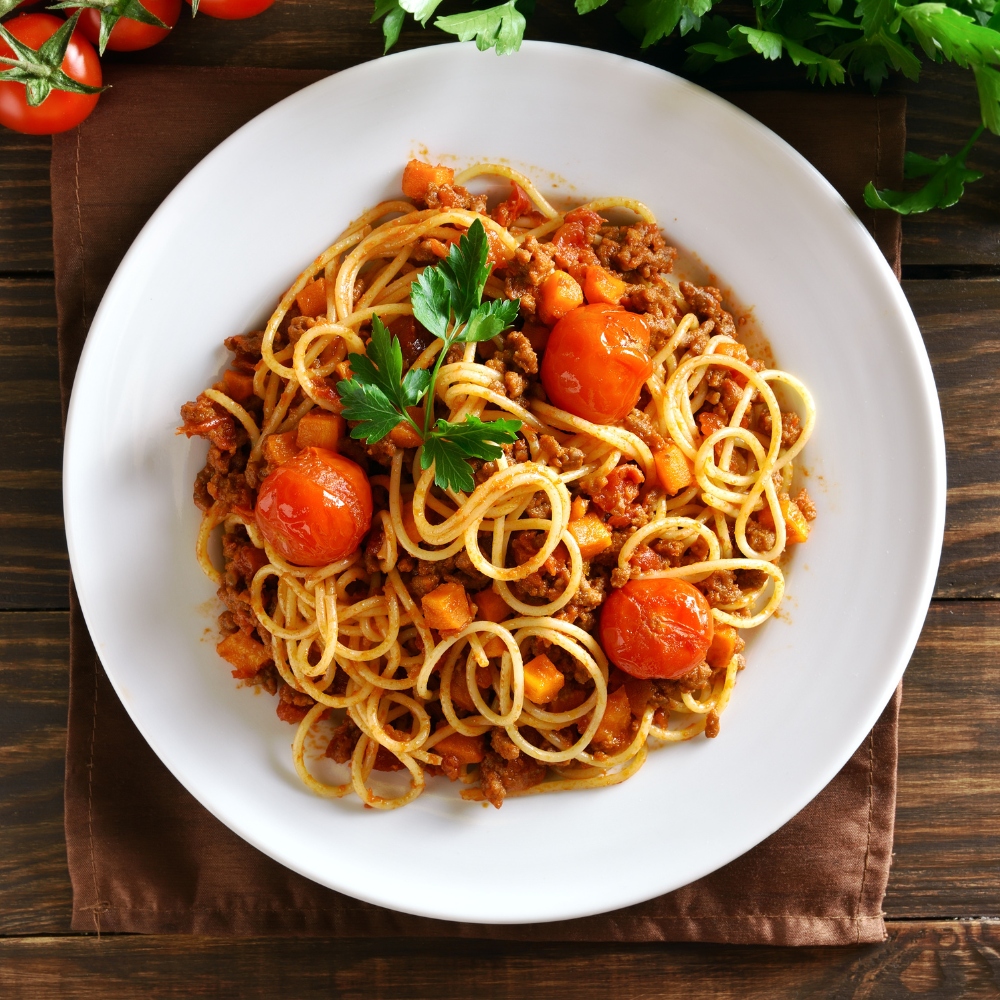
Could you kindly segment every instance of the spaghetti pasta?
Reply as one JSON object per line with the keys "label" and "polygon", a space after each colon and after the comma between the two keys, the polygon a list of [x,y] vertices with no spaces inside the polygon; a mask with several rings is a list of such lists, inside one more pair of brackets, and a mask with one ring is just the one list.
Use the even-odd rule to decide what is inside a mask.
{"label": "spaghetti pasta", "polygon": [[[225,602],[219,650],[240,680],[278,694],[278,717],[298,725],[292,746],[295,769],[310,790],[327,798],[356,794],[367,806],[388,810],[414,801],[434,774],[463,782],[462,797],[500,804],[507,796],[608,786],[632,777],[655,746],[716,734],[743,661],[741,631],[759,626],[777,610],[785,587],[781,564],[791,544],[805,541],[815,510],[804,489],[792,500],[793,466],[815,425],[814,401],[799,379],[752,359],[716,289],[673,279],[673,257],[647,207],[627,198],[606,198],[560,213],[523,175],[505,165],[477,163],[442,183],[426,183],[415,200],[391,199],[361,214],[292,284],[261,332],[228,339],[234,360],[224,379],[182,408],[183,432],[209,440],[209,458],[194,487],[204,518],[197,542],[198,559]],[[405,422],[367,446],[350,437],[336,383],[351,376],[349,355],[365,354],[376,316],[399,341],[405,369],[436,369],[428,418],[520,421],[518,436],[493,461],[474,460],[471,490],[437,486],[435,467],[421,468],[421,437]],[[375,502],[363,544],[322,565],[302,565],[270,534],[255,507],[262,484],[305,452],[337,452],[365,469]],[[492,273],[484,286],[487,299],[520,299],[520,316],[513,331],[448,350],[414,318],[411,289],[477,221],[485,228]],[[537,318],[577,308],[576,324],[632,315],[647,343],[627,342],[636,395],[624,419],[608,423],[583,403],[572,411],[551,402],[546,373],[556,364],[561,318],[549,328]],[[652,658],[631,663],[627,635],[609,643],[617,599],[643,600],[673,601],[680,610],[651,640]],[[486,176],[511,182],[511,197],[493,208],[461,185]],[[342,782],[328,783],[317,776],[314,744],[322,732],[326,756],[345,766]],[[209,557],[210,538],[222,529],[223,570]],[[406,788],[378,782],[386,771],[405,772]],[[567,307],[560,298],[571,281],[581,291]],[[568,373],[586,384],[588,371]]]}

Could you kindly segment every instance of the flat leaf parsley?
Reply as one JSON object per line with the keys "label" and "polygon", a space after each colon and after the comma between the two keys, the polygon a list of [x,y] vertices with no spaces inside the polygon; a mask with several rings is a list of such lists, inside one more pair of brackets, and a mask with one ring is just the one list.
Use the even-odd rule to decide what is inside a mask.
{"label": "flat leaf parsley", "polygon": [[[723,4],[721,0],[573,0],[577,13],[584,16],[607,5],[617,7],[617,17],[644,49],[676,34],[688,40],[686,70],[703,73],[716,65],[747,57],[774,61],[787,58],[812,81],[832,85],[863,79],[875,93],[893,71],[917,82],[924,62],[951,62],[971,72],[978,92],[979,115],[983,127],[963,150],[933,160],[908,156],[907,177],[928,176],[930,180],[917,192],[876,191],[870,183],[864,197],[868,206],[906,214],[951,206],[962,196],[966,184],[982,176],[964,164],[975,143],[986,131],[1000,136],[1000,0],[760,0]],[[499,54],[515,51],[520,45],[535,0],[514,0],[484,9],[466,0],[467,11],[435,17],[434,26]],[[407,13],[426,27],[443,0],[376,0],[373,21],[382,19],[387,51],[397,40]]]}
{"label": "flat leaf parsley", "polygon": [[[404,377],[401,345],[376,315],[372,319],[372,337],[365,354],[349,354],[352,378],[337,383],[345,418],[358,422],[350,436],[373,444],[385,438],[400,423],[408,424],[421,437],[421,468],[427,469],[434,465],[435,485],[455,491],[471,491],[475,485],[468,459],[496,460],[502,453],[501,444],[513,442],[522,423],[514,418],[485,422],[470,414],[461,424],[434,418],[434,386],[441,366],[452,345],[489,340],[510,327],[518,315],[519,300],[481,300],[492,267],[487,262],[489,246],[484,226],[478,218],[438,265],[425,268],[410,290],[414,318],[442,342],[433,370],[411,368]],[[408,411],[426,397],[425,413],[422,427]]]}

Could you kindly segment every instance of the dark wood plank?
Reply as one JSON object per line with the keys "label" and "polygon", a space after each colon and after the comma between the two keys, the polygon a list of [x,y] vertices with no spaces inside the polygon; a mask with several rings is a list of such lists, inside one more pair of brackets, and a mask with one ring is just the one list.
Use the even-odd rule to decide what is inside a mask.
{"label": "dark wood plank", "polygon": [[1000,603],[992,601],[934,602],[918,646],[905,677],[900,721],[898,784],[893,866],[884,908],[891,918],[974,915],[1000,916],[997,886],[1000,881],[1000,716]]}
{"label": "dark wood plank", "polygon": [[691,945],[644,946],[576,944],[526,946],[487,942],[405,940],[374,941],[295,938],[213,939],[183,937],[25,938],[0,941],[0,991],[11,1000],[49,995],[72,1000],[117,998],[206,997],[220,998],[333,997],[344,1000],[401,995],[414,1000],[465,1000],[471,995],[501,998],[543,996],[559,1000],[614,997],[675,998],[695,983],[697,995],[730,1000],[778,1000],[808,996],[890,1000],[926,993],[942,1000],[996,998],[1000,971],[1000,927],[989,921],[893,924],[885,944],[863,947],[806,949]]}
{"label": "dark wood plank", "polygon": [[[1000,731],[1000,602],[986,601],[934,602],[906,679],[900,727],[900,755],[895,858],[885,910],[891,917],[1000,916],[996,887],[1000,873]],[[68,617],[65,613],[0,613],[0,934],[62,933],[69,929],[70,905],[62,825],[63,742],[68,690],[66,672]]]}
{"label": "dark wood plank", "polygon": [[49,182],[49,165],[51,142],[49,136],[28,136],[0,128],[0,262],[0,272],[51,272],[53,268],[52,239]]}
{"label": "dark wood plank", "polygon": [[68,564],[61,505],[61,424],[53,283],[51,279],[0,280],[0,421],[4,428],[4,447],[0,456],[0,608],[67,608]]}
{"label": "dark wood plank", "polygon": [[1000,597],[1000,442],[1000,415],[993,401],[1000,378],[1000,278],[959,281],[906,281],[903,287],[919,321],[935,372],[945,426],[948,466],[948,507],[944,549],[935,594],[939,597]]}
{"label": "dark wood plank", "polygon": [[68,692],[68,612],[43,613],[7,612],[0,614],[0,933],[69,930],[71,897],[63,831],[63,803],[62,790]]}

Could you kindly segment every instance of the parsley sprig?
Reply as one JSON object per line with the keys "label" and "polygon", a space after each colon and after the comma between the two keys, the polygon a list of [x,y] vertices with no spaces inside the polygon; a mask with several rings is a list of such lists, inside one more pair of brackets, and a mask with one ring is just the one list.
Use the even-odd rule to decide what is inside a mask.
{"label": "parsley sprig", "polygon": [[[809,81],[834,85],[863,78],[875,93],[894,71],[917,82],[924,61],[953,63],[972,72],[977,87],[982,127],[971,142],[958,152],[932,160],[908,155],[906,176],[930,178],[916,192],[866,191],[867,205],[905,214],[952,206],[962,195],[965,185],[982,176],[964,163],[984,129],[1000,136],[1000,0],[947,0],[941,3],[898,0],[751,0],[724,5],[732,20],[717,13],[722,0],[575,0],[575,10],[583,16],[610,3],[618,7],[617,17],[646,48],[675,35],[688,38],[686,70],[703,73],[718,64],[753,56],[773,61],[785,58],[803,69]],[[474,38],[479,49],[494,48],[499,55],[519,48],[535,0],[514,0],[485,10],[466,0],[470,12],[436,17],[433,25],[464,40]],[[387,51],[396,42],[407,14],[426,27],[443,0],[376,0],[374,21],[382,18]]]}
{"label": "parsley sprig", "polygon": [[[414,318],[442,342],[433,370],[411,368],[404,377],[401,345],[376,315],[372,320],[372,336],[365,355],[349,354],[352,378],[338,382],[337,389],[343,403],[343,416],[357,422],[350,435],[373,445],[387,436],[400,422],[408,424],[422,438],[421,467],[426,470],[433,464],[436,486],[466,493],[475,487],[469,459],[495,460],[502,454],[501,444],[513,442],[522,422],[510,418],[485,422],[470,414],[461,424],[434,418],[434,388],[441,365],[454,344],[490,340],[511,326],[518,314],[519,300],[481,300],[492,267],[488,264],[489,244],[484,226],[478,218],[438,265],[426,268],[410,288]],[[426,397],[423,426],[408,412]]]}

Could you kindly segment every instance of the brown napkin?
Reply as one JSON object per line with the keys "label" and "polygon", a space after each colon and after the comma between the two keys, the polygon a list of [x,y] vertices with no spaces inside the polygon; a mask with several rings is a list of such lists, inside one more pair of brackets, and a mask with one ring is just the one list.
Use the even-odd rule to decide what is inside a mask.
{"label": "brown napkin", "polygon": [[[194,801],[152,753],[124,711],[98,661],[73,592],[65,812],[68,855],[74,894],[74,931],[222,934],[305,933],[351,936],[452,936],[539,940],[700,941],[804,945],[873,942],[885,938],[881,907],[890,867],[895,798],[899,690],[866,740],[835,779],[809,806],[764,843],[716,873],[666,896],[606,915],[543,925],[493,926],[448,923],[391,912],[333,892],[281,867],[237,837]],[[66,401],[90,320],[120,259],[151,212],[192,166],[238,126],[280,99],[324,75],[312,72],[110,66],[107,75],[113,86],[81,128],[54,138],[51,174],[62,390]],[[865,211],[858,197],[867,179],[881,186],[899,185],[904,141],[904,103],[899,99],[826,94],[753,93],[729,96],[796,146],[829,177],[870,228],[898,275],[900,236],[899,217]]]}

